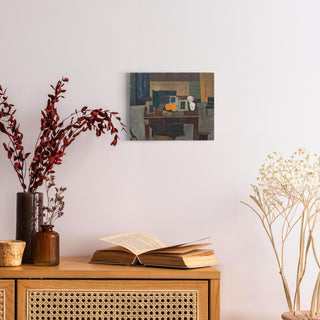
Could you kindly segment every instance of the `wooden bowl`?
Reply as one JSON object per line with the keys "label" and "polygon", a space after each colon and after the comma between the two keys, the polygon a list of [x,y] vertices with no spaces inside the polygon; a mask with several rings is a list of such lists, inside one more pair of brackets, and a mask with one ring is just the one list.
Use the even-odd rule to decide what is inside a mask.
{"label": "wooden bowl", "polygon": [[23,253],[26,245],[26,241],[14,240],[0,240],[0,267],[3,266],[20,266],[21,264]]}

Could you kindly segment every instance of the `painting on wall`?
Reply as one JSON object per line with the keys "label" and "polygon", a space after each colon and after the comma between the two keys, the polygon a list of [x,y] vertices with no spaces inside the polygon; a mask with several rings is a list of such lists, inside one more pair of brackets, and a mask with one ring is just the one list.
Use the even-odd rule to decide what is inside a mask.
{"label": "painting on wall", "polygon": [[131,140],[214,140],[214,73],[130,73],[130,134]]}

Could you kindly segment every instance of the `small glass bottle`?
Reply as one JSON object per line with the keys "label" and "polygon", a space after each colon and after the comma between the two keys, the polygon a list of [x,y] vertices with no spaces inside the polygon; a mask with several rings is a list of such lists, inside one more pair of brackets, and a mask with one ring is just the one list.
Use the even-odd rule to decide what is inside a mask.
{"label": "small glass bottle", "polygon": [[53,230],[54,225],[41,225],[40,231],[35,234],[35,238],[34,263],[35,265],[44,266],[54,266],[59,264],[59,234]]}

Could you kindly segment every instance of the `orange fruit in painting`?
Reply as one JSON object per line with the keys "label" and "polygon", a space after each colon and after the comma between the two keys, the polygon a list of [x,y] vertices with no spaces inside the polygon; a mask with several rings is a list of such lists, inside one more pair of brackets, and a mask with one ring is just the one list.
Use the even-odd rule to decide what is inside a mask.
{"label": "orange fruit in painting", "polygon": [[172,104],[173,105],[167,104],[165,106],[165,110],[170,111],[171,110],[172,111],[176,111],[177,108],[176,105]]}

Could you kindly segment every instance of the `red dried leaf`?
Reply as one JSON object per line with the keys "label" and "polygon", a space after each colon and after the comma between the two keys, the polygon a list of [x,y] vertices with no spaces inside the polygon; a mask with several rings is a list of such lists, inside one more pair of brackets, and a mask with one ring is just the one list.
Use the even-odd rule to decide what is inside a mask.
{"label": "red dried leaf", "polygon": [[3,143],[3,145],[6,151],[8,152],[9,150],[8,145],[7,147],[6,143]]}
{"label": "red dried leaf", "polygon": [[4,124],[0,122],[0,131],[4,133],[6,132],[5,126],[3,125]]}
{"label": "red dried leaf", "polygon": [[20,170],[21,166],[19,162],[15,162],[14,165],[18,170],[19,168]]}

